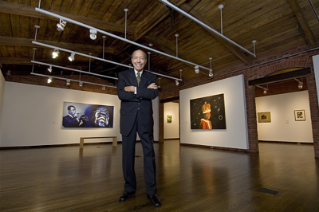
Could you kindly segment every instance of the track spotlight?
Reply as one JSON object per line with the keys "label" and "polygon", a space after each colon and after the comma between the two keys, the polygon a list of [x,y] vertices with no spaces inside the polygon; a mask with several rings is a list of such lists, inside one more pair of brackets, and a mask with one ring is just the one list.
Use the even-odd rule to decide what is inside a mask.
{"label": "track spotlight", "polygon": [[97,30],[95,29],[90,29],[90,37],[93,41],[94,40],[97,38]]}
{"label": "track spotlight", "polygon": [[50,78],[52,77],[48,78],[47,83],[51,83],[52,82],[52,78]]}
{"label": "track spotlight", "polygon": [[7,76],[11,75],[11,70],[8,70],[6,74]]}
{"label": "track spotlight", "polygon": [[79,83],[80,88],[81,87],[83,86],[83,82],[81,80]]}
{"label": "track spotlight", "polygon": [[176,86],[180,85],[179,84],[179,81],[177,80],[175,80]]}
{"label": "track spotlight", "polygon": [[195,73],[198,74],[199,72],[199,66],[197,64],[195,67]]}
{"label": "track spotlight", "polygon": [[212,79],[213,75],[213,71],[211,69],[209,72],[209,77],[211,77]]}
{"label": "track spotlight", "polygon": [[66,86],[70,86],[70,80],[67,80],[66,82]]}
{"label": "track spotlight", "polygon": [[266,89],[262,92],[265,94],[267,94],[267,90]]}
{"label": "track spotlight", "polygon": [[299,82],[298,87],[300,89],[304,88],[303,87],[303,83],[301,82]]}
{"label": "track spotlight", "polygon": [[52,70],[52,66],[49,66],[49,68],[47,69],[51,74]]}
{"label": "track spotlight", "polygon": [[68,59],[70,62],[74,61],[74,59],[75,53],[73,51],[70,56],[69,55]]}
{"label": "track spotlight", "polygon": [[102,86],[102,90],[105,90],[105,86]]}
{"label": "track spotlight", "polygon": [[54,51],[52,53],[52,57],[53,59],[57,58],[59,54],[59,50],[58,49],[54,49]]}
{"label": "track spotlight", "polygon": [[66,26],[67,22],[61,19],[60,20],[60,21],[57,25],[57,30],[60,32],[64,31],[64,27]]}

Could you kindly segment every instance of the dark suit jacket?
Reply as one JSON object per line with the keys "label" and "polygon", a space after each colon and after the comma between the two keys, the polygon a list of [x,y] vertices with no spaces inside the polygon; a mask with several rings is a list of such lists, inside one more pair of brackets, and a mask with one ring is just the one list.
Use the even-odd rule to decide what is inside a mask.
{"label": "dark suit jacket", "polygon": [[[122,135],[127,136],[130,132],[132,128],[135,121],[137,112],[143,116],[143,123],[138,123],[140,128],[144,130],[149,134],[153,134],[153,115],[152,104],[151,100],[155,99],[158,94],[158,89],[146,89],[152,83],[156,83],[156,76],[150,72],[144,71],[143,72],[139,86],[137,85],[137,81],[134,69],[129,70],[120,72],[119,75],[117,90],[118,92],[118,96],[121,101],[120,118],[120,131]],[[123,88],[127,86],[133,86],[137,87],[137,95],[132,92],[126,92]]]}

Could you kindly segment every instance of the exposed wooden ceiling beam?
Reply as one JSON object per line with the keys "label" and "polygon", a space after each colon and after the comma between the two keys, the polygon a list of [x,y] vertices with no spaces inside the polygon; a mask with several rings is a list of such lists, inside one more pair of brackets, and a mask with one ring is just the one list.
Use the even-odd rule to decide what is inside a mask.
{"label": "exposed wooden ceiling beam", "polygon": [[300,7],[299,6],[298,2],[295,0],[287,0],[290,5],[290,6],[295,14],[297,18],[299,25],[304,33],[308,41],[310,46],[313,47],[317,47],[317,43],[315,38],[302,11]]}
{"label": "exposed wooden ceiling beam", "polygon": [[[48,10],[51,12],[77,21],[91,26],[97,28],[107,31],[111,31],[124,33],[125,31],[125,27],[122,25],[117,24],[96,19],[86,17],[74,14],[67,13],[59,11],[53,10]],[[49,18],[53,20],[56,20],[57,18],[40,13],[36,11],[34,7],[23,4],[12,3],[4,1],[0,1],[0,12],[3,13],[12,14],[30,17],[36,18],[40,18],[45,19]],[[127,29],[126,29],[128,34],[134,34],[135,30],[135,26],[127,26]]]}
{"label": "exposed wooden ceiling beam", "polygon": [[294,71],[284,73],[270,76],[265,77],[252,80],[248,81],[248,85],[251,86],[253,85],[254,86],[260,85],[273,83],[287,80],[305,76],[311,73],[311,72],[310,68],[304,68],[306,69],[302,69]]}
{"label": "exposed wooden ceiling beam", "polygon": [[[37,41],[51,45],[63,48],[81,52],[94,52],[99,53],[103,52],[103,47],[101,46],[96,46],[81,44],[67,43],[63,42],[51,41],[37,40]],[[33,39],[23,38],[17,38],[2,36],[0,36],[0,47],[1,45],[14,46],[19,46],[36,48],[40,46],[33,44],[32,43]],[[114,53],[114,49],[110,47],[105,47],[104,51],[107,53],[113,54]]]}
{"label": "exposed wooden ceiling beam", "polygon": [[[209,30],[205,28],[204,29],[209,33],[223,45],[230,51],[234,54],[241,60],[248,65],[252,65],[253,63],[253,61],[252,56],[245,53],[239,48],[231,43],[225,39],[217,35]],[[187,4],[184,4],[180,7],[185,11],[190,11],[189,13],[196,18],[210,27],[213,28],[211,24],[204,18],[198,13],[192,10],[191,6]]]}

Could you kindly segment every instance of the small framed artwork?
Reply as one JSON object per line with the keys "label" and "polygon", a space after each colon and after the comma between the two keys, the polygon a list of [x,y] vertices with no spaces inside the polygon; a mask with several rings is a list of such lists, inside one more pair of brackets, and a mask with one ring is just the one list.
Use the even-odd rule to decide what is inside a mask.
{"label": "small framed artwork", "polygon": [[271,113],[269,112],[259,112],[258,115],[258,122],[261,123],[267,122],[271,122]]}
{"label": "small framed artwork", "polygon": [[167,115],[167,123],[172,123],[172,115]]}
{"label": "small framed artwork", "polygon": [[306,119],[305,114],[305,110],[294,110],[295,121],[305,121]]}

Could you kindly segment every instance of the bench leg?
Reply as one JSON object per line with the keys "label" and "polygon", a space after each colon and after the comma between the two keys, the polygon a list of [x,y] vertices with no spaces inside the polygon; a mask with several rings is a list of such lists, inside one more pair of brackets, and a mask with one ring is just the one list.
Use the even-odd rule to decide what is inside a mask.
{"label": "bench leg", "polygon": [[117,146],[117,137],[115,137],[117,136],[113,137],[113,146]]}
{"label": "bench leg", "polygon": [[80,149],[83,149],[84,145],[84,138],[80,138]]}

